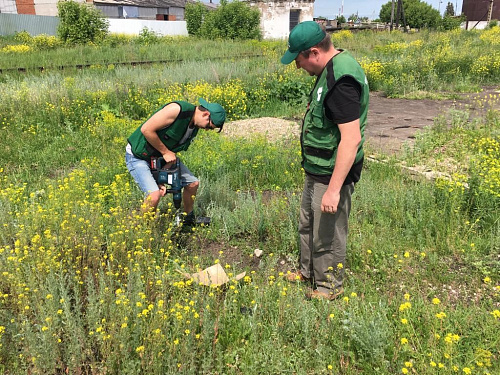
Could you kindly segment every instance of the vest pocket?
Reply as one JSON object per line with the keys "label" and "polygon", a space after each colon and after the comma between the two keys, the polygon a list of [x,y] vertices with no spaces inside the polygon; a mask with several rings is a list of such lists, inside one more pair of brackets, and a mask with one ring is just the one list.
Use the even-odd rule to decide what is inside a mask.
{"label": "vest pocket", "polygon": [[[306,164],[307,164],[313,168],[310,172],[320,174],[328,174],[333,171],[335,156],[335,150],[330,150],[317,148],[308,146],[304,146],[304,156]],[[307,170],[309,169],[305,168]]]}
{"label": "vest pocket", "polygon": [[324,159],[329,159],[333,156],[334,150],[322,149],[309,146],[305,146],[304,149],[305,154],[308,155],[318,157]]}

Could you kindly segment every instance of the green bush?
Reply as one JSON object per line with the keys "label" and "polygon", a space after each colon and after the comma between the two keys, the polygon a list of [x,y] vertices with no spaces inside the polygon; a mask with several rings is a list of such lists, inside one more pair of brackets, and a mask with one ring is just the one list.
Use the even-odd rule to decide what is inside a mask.
{"label": "green bush", "polygon": [[32,44],[36,49],[41,50],[55,49],[61,46],[61,40],[58,38],[54,36],[50,36],[45,34],[39,34],[32,38]]}
{"label": "green bush", "polygon": [[488,25],[488,29],[489,27],[490,29],[499,25],[499,21],[495,19],[493,20],[491,20]]}
{"label": "green bush", "polygon": [[135,37],[127,34],[109,33],[106,37],[103,42],[103,45],[112,47],[123,46],[130,44]]}
{"label": "green bush", "polygon": [[219,38],[228,39],[261,39],[260,24],[260,12],[257,10],[242,2],[237,1],[229,3],[225,0],[223,0],[218,8],[214,11],[207,13],[204,19],[199,32],[199,36],[209,39]]}
{"label": "green bush", "polygon": [[445,15],[442,19],[439,24],[439,29],[444,30],[451,30],[460,28],[461,24],[461,23],[465,21],[465,16],[457,17],[449,16]]}
{"label": "green bush", "polygon": [[160,42],[160,38],[154,31],[150,30],[146,27],[144,27],[139,34],[139,37],[135,40],[138,44],[147,46],[149,45],[156,44]]}
{"label": "green bush", "polygon": [[58,8],[58,14],[60,21],[57,31],[59,37],[65,42],[69,44],[76,44],[99,43],[104,39],[108,32],[108,22],[97,9],[89,5],[77,3],[73,1],[59,1],[57,6]]}
{"label": "green bush", "polygon": [[14,40],[23,44],[31,45],[33,39],[31,35],[26,31],[22,30],[24,31],[18,32],[14,35]]}
{"label": "green bush", "polygon": [[57,37],[44,34],[39,34],[35,36],[31,36],[27,31],[17,32],[14,36],[14,41],[31,47],[36,50],[41,50],[56,49],[62,45],[61,40]]}
{"label": "green bush", "polygon": [[190,3],[186,4],[185,12],[185,16],[187,28],[189,35],[198,36],[200,32],[201,27],[204,18],[207,12],[207,8],[200,2],[195,3]]}

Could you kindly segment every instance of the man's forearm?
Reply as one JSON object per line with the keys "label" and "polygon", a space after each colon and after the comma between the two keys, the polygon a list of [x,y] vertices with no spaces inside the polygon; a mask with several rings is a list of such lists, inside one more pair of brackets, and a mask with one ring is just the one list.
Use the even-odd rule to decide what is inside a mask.
{"label": "man's forearm", "polygon": [[358,119],[351,122],[338,125],[341,135],[341,140],[339,144],[333,172],[328,188],[331,193],[339,193],[346,178],[355,160],[358,149],[362,139],[360,130],[359,119]]}
{"label": "man's forearm", "polygon": [[143,131],[143,134],[147,141],[157,150],[163,155],[166,153],[170,151],[161,141],[156,132],[153,132]]}
{"label": "man's forearm", "polygon": [[355,160],[358,148],[358,143],[346,141],[341,141],[338,148],[334,169],[328,188],[329,191],[337,193],[339,192]]}

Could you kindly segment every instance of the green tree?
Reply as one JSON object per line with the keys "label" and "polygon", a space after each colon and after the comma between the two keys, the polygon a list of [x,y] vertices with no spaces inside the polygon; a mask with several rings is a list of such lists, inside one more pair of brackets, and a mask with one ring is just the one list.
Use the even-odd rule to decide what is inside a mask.
{"label": "green tree", "polygon": [[458,17],[445,15],[442,19],[439,24],[439,29],[444,30],[451,30],[460,28],[461,24],[466,20],[465,16]]}
{"label": "green tree", "polygon": [[99,43],[104,39],[108,32],[108,27],[109,23],[104,17],[101,12],[91,5],[69,1],[59,1],[57,5],[58,10],[59,22],[57,33],[60,39],[69,44],[76,44]]}
{"label": "green tree", "polygon": [[355,22],[358,20],[358,15],[356,14],[352,14],[348,17],[348,21]]}
{"label": "green tree", "polygon": [[338,16],[336,18],[338,22],[338,24],[344,23],[346,22],[346,18],[342,15]]}
{"label": "green tree", "polygon": [[187,3],[185,9],[185,16],[188,34],[190,35],[197,36],[200,34],[200,30],[205,16],[208,10],[199,0],[195,3]]}
{"label": "green tree", "polygon": [[448,2],[446,8],[444,15],[444,17],[450,16],[449,17],[455,16],[455,12],[453,4],[454,3]]}
{"label": "green tree", "polygon": [[201,26],[199,35],[205,38],[240,39],[261,39],[260,22],[260,13],[258,9],[250,7],[248,4],[238,1],[234,1],[230,3],[226,0],[221,0],[219,7],[216,10],[208,12],[205,16]]}
{"label": "green tree", "polygon": [[[403,0],[403,8],[407,25],[412,28],[436,28],[439,24],[441,17],[438,11],[428,4],[420,0]],[[388,23],[391,19],[392,0],[382,6],[379,15],[381,21]]]}

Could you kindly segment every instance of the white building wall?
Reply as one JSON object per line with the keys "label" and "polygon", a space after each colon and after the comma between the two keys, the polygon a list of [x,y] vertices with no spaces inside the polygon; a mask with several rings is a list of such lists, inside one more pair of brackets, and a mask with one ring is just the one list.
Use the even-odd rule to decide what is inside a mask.
{"label": "white building wall", "polygon": [[466,21],[461,25],[462,29],[472,30],[473,28],[477,30],[481,30],[486,28],[488,26],[489,22],[485,21]]}
{"label": "white building wall", "polygon": [[[34,3],[36,15],[49,16],[56,16],[58,15],[57,6],[58,0],[34,0]],[[84,0],[72,0],[76,2],[82,3],[87,2]]]}
{"label": "white building wall", "polygon": [[17,14],[16,0],[0,0],[0,13],[10,13]]}
{"label": "white building wall", "polygon": [[276,1],[263,2],[265,1],[250,2],[251,6],[259,8],[261,15],[261,30],[264,39],[284,39],[288,37],[290,30],[290,10],[300,10],[300,15],[299,22],[310,20],[313,20],[314,8],[314,1],[309,0],[297,1],[288,1],[278,0]]}
{"label": "white building wall", "polygon": [[116,33],[132,35],[139,35],[143,28],[146,28],[160,35],[183,36],[188,36],[187,26],[185,21],[160,21],[152,20],[130,19],[109,19],[109,33]]}

